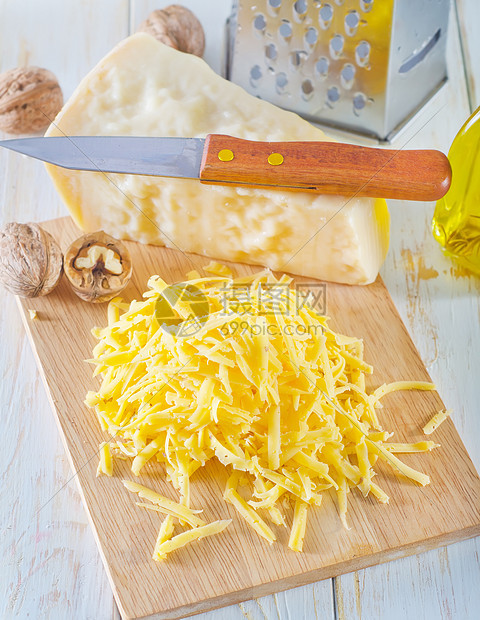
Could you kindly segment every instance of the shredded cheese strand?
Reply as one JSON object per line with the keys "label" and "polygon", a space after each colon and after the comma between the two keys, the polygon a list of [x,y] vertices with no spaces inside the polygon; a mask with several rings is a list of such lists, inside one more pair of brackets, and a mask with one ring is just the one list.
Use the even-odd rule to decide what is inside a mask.
{"label": "shredded cheese strand", "polygon": [[428,435],[432,433],[450,416],[453,410],[442,410],[436,413],[431,419],[423,428],[424,434]]}
{"label": "shredded cheese strand", "polygon": [[231,522],[231,520],[219,520],[184,532],[164,541],[159,543],[155,548],[154,559],[158,561],[164,560],[168,554],[175,550],[180,548],[193,541],[209,536],[215,535],[221,533]]}
{"label": "shredded cheese strand", "polygon": [[295,505],[293,522],[289,539],[288,547],[294,551],[301,552],[303,549],[303,543],[305,535],[307,522],[307,518],[308,504],[297,498]]}
{"label": "shredded cheese strand", "polygon": [[205,522],[194,514],[192,510],[165,497],[164,497],[148,488],[133,482],[124,480],[123,483],[127,489],[138,494],[142,498],[146,499],[154,504],[154,508],[167,514],[173,515],[195,527],[205,525]]}

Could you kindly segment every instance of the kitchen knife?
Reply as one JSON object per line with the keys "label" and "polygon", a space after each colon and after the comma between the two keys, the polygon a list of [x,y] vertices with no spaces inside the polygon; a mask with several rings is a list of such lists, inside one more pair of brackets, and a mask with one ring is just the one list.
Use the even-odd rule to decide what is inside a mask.
{"label": "kitchen knife", "polygon": [[446,156],[437,150],[392,150],[364,147],[334,142],[259,142],[240,139],[225,135],[211,134],[205,138],[80,136],[14,139],[0,142],[1,146],[64,168],[110,173],[135,174],[198,179],[205,183],[228,185],[228,184],[349,196],[365,196],[412,200],[438,200],[448,191],[451,179],[451,168]]}

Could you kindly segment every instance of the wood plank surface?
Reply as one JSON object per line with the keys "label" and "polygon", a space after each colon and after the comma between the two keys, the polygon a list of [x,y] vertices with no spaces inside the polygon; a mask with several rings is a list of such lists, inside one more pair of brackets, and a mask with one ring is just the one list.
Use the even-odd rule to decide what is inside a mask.
{"label": "wood plank surface", "polygon": [[[462,43],[463,64],[469,96],[471,111],[473,112],[480,104],[480,69],[479,65],[480,49],[480,39],[479,35],[480,27],[480,3],[476,0],[457,0],[453,5],[453,10],[457,9]],[[461,64],[457,69],[461,71]]]}
{"label": "wood plank surface", "polygon": [[[14,297],[0,290],[0,418],[5,439],[0,458],[0,618],[31,618],[116,620],[119,616],[82,502],[36,366]],[[65,97],[69,96],[85,73],[120,40],[128,34],[128,0],[84,0],[80,2],[60,0],[0,0],[0,72],[17,66],[36,65],[52,70],[58,78]],[[42,164],[0,149],[0,226],[10,221],[39,221],[68,214]]]}
{"label": "wood plank surface", "polygon": [[[0,508],[0,579],[0,618],[65,618],[105,620],[119,617],[51,412],[13,296],[0,291],[0,376],[0,404],[5,446],[0,452],[0,483],[2,502]],[[453,420],[475,464],[480,468],[480,418],[477,414],[480,395],[480,384],[472,378],[479,365],[480,311],[479,281],[443,257],[428,231],[433,205],[391,204],[392,225],[390,251],[381,274],[432,378],[439,384],[446,405],[454,408]],[[335,578],[335,588],[326,580],[198,616],[198,620],[287,620],[305,618],[372,620],[413,618],[476,620],[480,603],[479,538]],[[168,0],[83,0],[79,2],[60,0],[0,0],[0,71],[19,65],[36,64],[56,71],[66,97],[92,66],[117,42],[153,10],[172,3]],[[452,5],[447,56],[450,80],[438,99],[418,116],[410,133],[419,132],[408,147],[439,148],[445,152],[458,129],[470,112],[455,7],[457,3],[463,47],[467,52],[467,74],[477,93],[480,80],[478,21],[479,0],[456,0]],[[0,151],[0,221],[40,221],[67,213],[40,163]],[[206,61],[220,72],[223,25],[231,4],[228,0],[183,1],[200,17],[207,35]],[[480,100],[475,94],[471,106],[478,106]]]}
{"label": "wood plank surface", "polygon": [[[391,220],[390,250],[381,271],[381,275],[430,375],[441,389],[445,404],[453,410],[452,418],[476,467],[480,472],[480,417],[478,413],[480,385],[472,379],[476,367],[480,364],[480,351],[476,345],[480,340],[480,279],[459,268],[443,254],[430,232],[434,203],[410,203],[389,201]],[[442,619],[475,620],[480,606],[480,588],[474,585],[480,582],[479,539],[443,548],[335,578],[336,617],[342,620],[382,620],[386,618],[400,620],[410,617],[432,620]],[[392,146],[407,144],[408,148],[438,148],[446,154],[454,137],[471,112],[468,96],[462,59],[462,45],[470,50],[472,60],[480,51],[480,37],[472,35],[480,23],[474,18],[480,7],[478,0],[458,0],[459,16],[466,18],[459,23],[464,36],[460,38],[454,1],[451,8],[447,48],[447,57],[449,81],[436,98],[425,106],[405,135],[400,137]],[[480,84],[480,63],[471,63],[472,75]]]}
{"label": "wood plank surface", "polygon": [[[176,553],[167,562],[156,564],[150,559],[160,519],[137,508],[120,480],[133,478],[127,462],[116,463],[114,478],[95,477],[99,443],[107,438],[90,411],[82,404],[86,391],[95,387],[90,368],[83,360],[89,357],[95,340],[89,334],[92,326],[106,324],[106,306],[84,303],[73,294],[65,280],[48,297],[19,301],[27,328],[90,519],[123,618],[134,618],[157,614],[164,618],[176,618],[354,570],[474,536],[480,532],[480,480],[450,419],[437,430],[434,438],[442,447],[432,453],[407,455],[404,459],[411,466],[429,473],[433,484],[420,488],[379,464],[379,484],[392,499],[388,506],[352,493],[349,514],[352,529],[346,532],[341,525],[334,500],[327,495],[321,509],[312,511],[303,554],[292,553],[286,546],[287,532],[277,531],[279,542],[269,547],[223,502],[222,495],[227,473],[222,466],[212,462],[192,480],[192,505],[205,507],[205,518],[234,518],[233,527],[223,534]],[[376,368],[370,388],[392,380],[430,378],[381,280],[365,288],[327,284],[327,308],[332,317],[332,327],[344,333],[365,338],[366,359]],[[385,429],[394,430],[396,441],[420,441],[423,436],[421,428],[443,404],[435,391],[390,395],[380,416]],[[150,275],[157,272],[168,282],[180,281],[191,266],[187,256],[177,251],[128,243],[134,266],[134,279],[125,292],[125,299],[139,298]],[[64,249],[79,234],[69,217],[45,223]],[[151,464],[138,480],[175,499],[169,484],[162,479],[160,467]],[[255,269],[243,265],[232,265],[239,276]],[[28,309],[38,310],[39,320],[29,320]],[[210,259],[194,256],[193,261],[200,266]]]}

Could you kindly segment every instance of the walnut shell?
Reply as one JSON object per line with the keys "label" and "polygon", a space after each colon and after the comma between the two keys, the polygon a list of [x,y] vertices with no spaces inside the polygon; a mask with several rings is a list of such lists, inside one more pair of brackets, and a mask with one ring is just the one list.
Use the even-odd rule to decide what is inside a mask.
{"label": "walnut shell", "polygon": [[171,5],[163,9],[153,11],[149,16],[139,27],[137,31],[149,34],[161,42],[175,49],[202,57],[205,49],[205,38],[203,29],[201,23],[193,13],[188,9],[180,5]]}
{"label": "walnut shell", "polygon": [[62,275],[63,257],[61,250],[54,238],[37,224],[33,223],[22,224],[13,222],[8,224],[0,233],[0,283],[9,291],[22,297],[34,297],[46,295],[56,287]]}
{"label": "walnut shell", "polygon": [[13,134],[35,133],[44,130],[53,121],[63,104],[63,95],[55,75],[48,70],[36,67],[15,68],[0,75],[0,130]]}
{"label": "walnut shell", "polygon": [[[128,283],[132,274],[132,265],[130,255],[125,245],[120,241],[102,231],[98,231],[93,233],[84,235],[73,242],[66,251],[64,266],[65,274],[74,292],[85,301],[96,303],[102,303],[110,300],[118,294]],[[108,260],[112,260],[112,265],[109,264]]]}

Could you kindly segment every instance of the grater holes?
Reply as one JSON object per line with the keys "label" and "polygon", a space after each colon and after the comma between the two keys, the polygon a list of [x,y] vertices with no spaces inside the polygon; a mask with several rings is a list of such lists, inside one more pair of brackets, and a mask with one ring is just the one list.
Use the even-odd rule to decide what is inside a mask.
{"label": "grater holes", "polygon": [[290,53],[289,57],[290,63],[293,69],[298,69],[303,63],[307,55],[305,51],[301,50],[297,50]]}
{"label": "grater holes", "polygon": [[271,43],[265,46],[265,56],[268,60],[273,61],[277,59],[278,53],[276,46],[272,43]]}
{"label": "grater holes", "polygon": [[329,28],[333,18],[333,7],[329,4],[324,4],[319,11],[318,18],[320,27],[325,30]]}
{"label": "grater holes", "polygon": [[252,87],[256,88],[260,79],[262,78],[263,74],[260,66],[258,65],[254,65],[250,70],[250,83]]}
{"label": "grater holes", "polygon": [[301,87],[301,92],[302,98],[306,100],[310,99],[313,95],[314,91],[314,87],[313,83],[310,79],[306,79],[302,82]]}
{"label": "grater holes", "polygon": [[363,12],[369,12],[372,8],[373,4],[373,0],[360,0],[360,5]]}
{"label": "grater holes", "polygon": [[324,79],[327,77],[329,68],[329,62],[328,58],[324,57],[321,57],[315,64],[315,71],[319,78]]}
{"label": "grater holes", "polygon": [[278,16],[281,8],[282,2],[282,0],[268,0],[267,5],[267,11],[269,15],[273,17],[278,19]]}
{"label": "grater holes", "polygon": [[261,35],[264,34],[266,27],[266,20],[263,14],[259,14],[257,15],[256,15],[253,21],[253,25],[254,31],[257,35]]}
{"label": "grater holes", "polygon": [[348,36],[353,36],[356,34],[360,21],[360,16],[357,11],[353,10],[348,13],[345,17],[344,23],[345,31]]}
{"label": "grater holes", "polygon": [[349,89],[353,86],[356,70],[352,64],[348,63],[343,66],[340,76],[340,80],[341,84],[344,89]]}
{"label": "grater holes", "polygon": [[327,100],[328,100],[327,104],[331,107],[335,104],[337,103],[340,98],[340,92],[338,88],[339,87],[333,86],[327,90]]}
{"label": "grater holes", "polygon": [[361,67],[366,67],[369,65],[371,45],[366,41],[361,41],[357,46],[355,50],[355,57],[357,65]]}
{"label": "grater holes", "polygon": [[318,31],[313,27],[309,27],[305,34],[305,41],[306,45],[313,47],[316,43],[318,39]]}
{"label": "grater holes", "polygon": [[307,12],[308,7],[307,0],[296,0],[293,6],[293,10],[294,16],[298,21],[300,21],[304,19]]}
{"label": "grater holes", "polygon": [[337,34],[330,40],[329,45],[329,49],[330,55],[332,59],[337,59],[341,57],[343,51],[344,43],[344,38],[341,34]]}
{"label": "grater holes", "polygon": [[359,92],[354,95],[353,100],[353,111],[356,116],[359,116],[362,111],[365,107],[367,103],[367,98],[365,94],[360,92]]}
{"label": "grater holes", "polygon": [[342,6],[343,5],[345,0],[335,0],[335,2],[338,6]]}
{"label": "grater holes", "polygon": [[283,72],[279,73],[278,73],[276,77],[275,82],[276,89],[279,94],[281,94],[285,93],[286,88],[288,84],[288,79],[287,75]]}
{"label": "grater holes", "polygon": [[279,27],[278,31],[281,38],[285,39],[283,40],[289,40],[292,35],[292,27],[289,21],[287,20],[282,20],[282,22]]}

